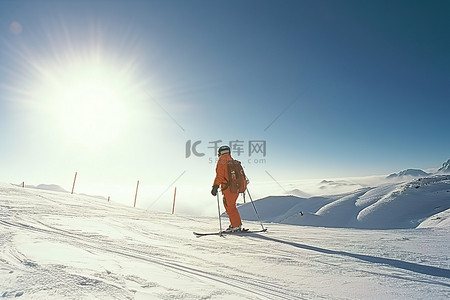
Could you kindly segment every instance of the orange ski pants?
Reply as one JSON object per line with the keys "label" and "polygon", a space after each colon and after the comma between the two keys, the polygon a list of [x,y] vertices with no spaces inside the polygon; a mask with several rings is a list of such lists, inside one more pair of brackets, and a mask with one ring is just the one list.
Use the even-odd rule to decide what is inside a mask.
{"label": "orange ski pants", "polygon": [[223,203],[231,224],[231,227],[237,227],[241,225],[242,225],[241,219],[240,215],[236,206],[236,202],[239,195],[239,194],[232,193],[227,189],[225,189],[222,193],[224,197],[223,198]]}

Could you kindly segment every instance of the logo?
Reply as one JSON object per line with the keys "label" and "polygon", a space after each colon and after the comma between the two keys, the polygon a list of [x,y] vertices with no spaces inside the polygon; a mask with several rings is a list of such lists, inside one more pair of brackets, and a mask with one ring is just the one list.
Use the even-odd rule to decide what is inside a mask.
{"label": "logo", "polygon": [[188,140],[185,145],[185,158],[196,157],[204,157],[208,152],[209,158],[209,164],[218,161],[218,150],[221,145],[228,144],[230,148],[232,156],[245,161],[246,158],[248,163],[261,164],[266,163],[267,147],[267,140],[250,140],[246,141],[242,140],[232,140],[225,143],[221,140],[208,141],[204,146],[202,140],[195,140],[197,141]]}

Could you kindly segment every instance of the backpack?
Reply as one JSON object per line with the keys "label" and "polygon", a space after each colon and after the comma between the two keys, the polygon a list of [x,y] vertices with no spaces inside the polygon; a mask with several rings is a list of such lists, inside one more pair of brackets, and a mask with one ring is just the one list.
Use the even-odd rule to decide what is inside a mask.
{"label": "backpack", "polygon": [[244,193],[246,189],[248,182],[247,178],[245,174],[240,161],[232,159],[227,161],[228,176],[229,180],[226,185],[230,190],[231,193]]}

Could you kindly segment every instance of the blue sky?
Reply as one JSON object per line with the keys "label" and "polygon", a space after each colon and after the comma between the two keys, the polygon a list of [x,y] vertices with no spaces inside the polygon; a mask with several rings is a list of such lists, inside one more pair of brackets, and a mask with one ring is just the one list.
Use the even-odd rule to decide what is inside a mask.
{"label": "blue sky", "polygon": [[[5,1],[0,2],[0,142],[0,180],[9,182],[58,183],[67,188],[75,171],[84,175],[86,188],[102,194],[108,185],[134,185],[136,179],[147,182],[155,195],[160,195],[185,171],[178,184],[195,185],[208,191],[214,175],[214,165],[208,161],[213,156],[210,141],[243,141],[245,153],[240,157],[254,181],[271,180],[266,171],[281,182],[300,179],[360,176],[387,174],[407,168],[433,168],[450,158],[450,141],[448,137],[450,100],[450,3],[446,1],[67,1]],[[248,142],[252,140],[266,140],[267,152],[259,164],[249,163]],[[187,140],[202,141],[198,148],[206,156],[185,158]]]}

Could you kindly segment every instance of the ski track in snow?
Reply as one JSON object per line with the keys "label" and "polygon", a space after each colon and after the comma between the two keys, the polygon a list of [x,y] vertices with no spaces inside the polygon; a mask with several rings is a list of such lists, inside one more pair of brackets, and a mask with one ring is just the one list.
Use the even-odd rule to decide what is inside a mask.
{"label": "ski track in snow", "polygon": [[[389,298],[418,299],[428,298],[443,299],[450,298],[449,231],[428,229],[379,231],[308,227],[274,224],[270,224],[268,232],[259,234],[233,235],[223,237],[209,236],[199,239],[192,235],[192,230],[207,231],[217,227],[217,219],[175,216],[130,208],[79,195],[26,189],[0,184],[0,298],[47,299],[228,299],[309,299],[313,298],[334,299]],[[247,227],[257,228],[258,223],[246,222]]]}
{"label": "ski track in snow", "polygon": [[[76,223],[73,229],[67,230],[46,224],[39,220],[51,219],[55,212],[57,216],[56,222],[61,214],[57,211],[52,211],[52,205],[55,201],[44,196],[31,193],[24,196],[44,199],[47,203],[40,201],[39,206],[34,207],[32,220],[22,220],[20,212],[26,210],[28,206],[17,207],[13,210],[11,206],[5,206],[14,213],[14,220],[8,221],[2,218],[0,225],[7,228],[13,228],[18,231],[38,235],[40,239],[69,245],[100,256],[107,254],[119,256],[136,261],[153,264],[194,280],[212,281],[234,289],[246,291],[250,294],[258,295],[264,297],[285,298],[296,298],[297,292],[290,297],[285,288],[281,288],[243,271],[236,269],[235,276],[226,276],[231,271],[225,264],[210,262],[214,266],[205,266],[205,261],[202,268],[195,267],[198,263],[195,256],[189,255],[189,252],[183,253],[178,252],[176,247],[167,247],[179,243],[179,239],[164,232],[153,232],[127,224],[130,214],[108,215],[107,222],[118,223],[123,228],[130,231],[126,233],[137,238],[144,236],[155,241],[164,240],[164,244],[156,248],[150,244],[143,244],[129,237],[123,236],[129,243],[125,245],[120,241],[111,240],[104,236],[76,229]],[[7,253],[11,261],[29,268],[33,268],[46,275],[40,277],[48,278],[50,282],[40,280],[35,283],[45,286],[50,283],[52,278],[58,278],[58,281],[71,282],[76,285],[95,286],[97,291],[123,289],[113,285],[109,288],[107,283],[95,277],[102,277],[102,274],[95,274],[91,279],[74,274],[69,281],[63,267],[52,266],[48,270],[29,259],[12,245],[3,245],[3,253],[8,248]],[[80,217],[79,213],[82,206],[68,204],[73,213],[62,214],[67,218],[75,218]],[[157,284],[138,279],[134,277],[135,281],[142,282],[144,286],[157,286]],[[192,264],[180,263],[178,259],[182,255],[184,261],[195,260]],[[82,217],[95,217],[95,213],[87,212]],[[228,268],[226,273],[220,272],[220,268]],[[59,289],[58,283],[54,284],[53,289]],[[33,271],[29,275],[34,282]],[[63,290],[61,296],[69,296]],[[127,297],[132,297],[132,293],[128,293]],[[182,293],[184,298],[190,296]],[[74,197],[74,201],[81,200]],[[34,289],[30,293],[37,293]],[[99,217],[104,215],[101,211]],[[166,223],[167,227],[172,223]],[[72,289],[68,289],[69,295]],[[119,298],[123,296],[118,293]],[[39,212],[34,209],[39,208]],[[113,232],[113,236],[118,234]]]}

